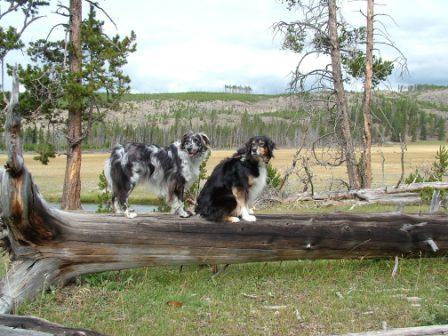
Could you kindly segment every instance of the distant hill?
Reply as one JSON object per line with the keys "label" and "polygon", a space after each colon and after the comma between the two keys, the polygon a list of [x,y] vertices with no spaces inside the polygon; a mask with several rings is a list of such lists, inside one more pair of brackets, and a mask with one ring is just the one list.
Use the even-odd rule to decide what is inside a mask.
{"label": "distant hill", "polygon": [[123,97],[123,101],[135,101],[158,100],[169,100],[188,101],[201,102],[221,100],[222,101],[256,102],[262,100],[283,96],[287,96],[289,94],[258,94],[236,93],[212,92],[181,92],[177,93],[136,93],[128,94]]}
{"label": "distant hill", "polygon": [[[215,148],[235,148],[252,135],[261,134],[269,135],[282,147],[296,147],[306,128],[310,133],[308,139],[310,143],[318,140],[323,136],[330,145],[338,140],[334,130],[339,118],[328,107],[332,103],[322,93],[306,94],[255,94],[204,92],[183,92],[181,93],[129,94],[124,97],[117,110],[104,111],[106,116],[105,122],[94,122],[83,145],[84,149],[108,149],[117,143],[122,143],[132,141],[167,145],[189,130],[205,132],[209,135]],[[398,141],[400,134],[406,133],[409,141],[432,140],[446,140],[448,109],[448,88],[434,88],[420,87],[403,93],[382,91],[377,93],[372,111],[374,118],[373,131],[374,141]],[[58,150],[65,148],[66,141],[61,125],[60,129],[52,128],[45,135],[43,129],[27,128],[25,134],[25,148],[31,150],[44,138],[49,137]],[[359,144],[362,136],[361,93],[351,92],[348,97],[353,123],[353,136]]]}

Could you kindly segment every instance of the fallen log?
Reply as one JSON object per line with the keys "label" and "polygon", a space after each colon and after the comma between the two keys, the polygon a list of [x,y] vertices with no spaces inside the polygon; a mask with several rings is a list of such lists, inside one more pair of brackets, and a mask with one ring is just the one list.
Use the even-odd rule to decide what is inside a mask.
{"label": "fallen log", "polygon": [[386,205],[391,204],[395,205],[404,204],[421,204],[422,200],[420,196],[419,192],[425,189],[442,190],[448,190],[448,182],[424,182],[422,183],[414,183],[406,185],[401,185],[397,188],[392,186],[373,189],[365,189],[344,191],[324,192],[316,193],[313,195],[306,193],[299,194],[288,198],[286,202],[305,201],[332,201],[353,200],[373,204],[379,204]]}
{"label": "fallen log", "polygon": [[82,274],[155,265],[218,264],[305,259],[340,258],[372,258],[396,256],[412,257],[444,255],[448,250],[448,217],[439,215],[371,214],[349,214],[345,213],[301,215],[260,215],[257,222],[223,223],[211,223],[197,217],[182,219],[170,215],[158,214],[143,215],[130,220],[122,216],[72,213],[49,208],[33,182],[32,177],[24,164],[20,142],[20,119],[10,107],[5,127],[8,152],[8,159],[1,183],[1,195],[2,221],[7,227],[7,236],[13,261],[7,273],[0,283],[0,313],[7,313],[51,285],[63,285],[73,278]]}
{"label": "fallen log", "polygon": [[16,335],[26,336],[24,335],[35,336],[104,336],[104,335],[94,331],[83,329],[71,328],[56,324],[40,318],[29,316],[21,316],[5,314],[0,314],[0,335],[8,335],[12,336]]}
{"label": "fallen log", "polygon": [[338,336],[426,336],[433,335],[435,336],[448,335],[448,325],[433,325],[431,326],[412,327],[406,328],[396,328],[387,330],[371,331],[369,332],[351,333],[346,334]]}

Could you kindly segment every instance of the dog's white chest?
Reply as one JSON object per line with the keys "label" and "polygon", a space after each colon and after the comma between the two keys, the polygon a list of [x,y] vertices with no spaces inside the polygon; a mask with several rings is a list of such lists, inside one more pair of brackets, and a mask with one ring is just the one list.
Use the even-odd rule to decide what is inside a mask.
{"label": "dog's white chest", "polygon": [[267,175],[267,171],[266,166],[263,162],[259,167],[259,176],[253,179],[251,186],[249,190],[249,202],[251,206],[253,203],[266,186]]}
{"label": "dog's white chest", "polygon": [[199,175],[200,168],[200,162],[193,162],[189,159],[187,155],[183,153],[179,155],[181,159],[181,164],[182,174],[184,177],[186,181],[186,185],[187,189],[191,186],[192,183],[196,180]]}

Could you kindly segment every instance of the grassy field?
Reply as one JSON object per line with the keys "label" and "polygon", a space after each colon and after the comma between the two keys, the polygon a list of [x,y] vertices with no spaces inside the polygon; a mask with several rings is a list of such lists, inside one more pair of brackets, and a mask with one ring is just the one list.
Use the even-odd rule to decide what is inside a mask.
{"label": "grassy field", "polygon": [[[59,156],[51,161],[47,167],[32,159],[33,155],[25,155],[26,166],[30,169],[41,192],[48,200],[56,201],[61,197],[65,168],[65,156]],[[400,148],[396,145],[379,148],[373,147],[373,172],[374,184],[378,186],[383,184],[380,150],[384,153],[385,163],[385,170],[384,183],[389,185],[396,183],[400,175]],[[82,168],[82,199],[86,202],[95,202],[98,194],[98,177],[103,168],[104,161],[109,153],[87,153],[83,155]],[[406,175],[418,167],[429,166],[434,160],[434,156],[440,145],[437,141],[432,143],[425,143],[409,144],[405,159]],[[327,168],[319,166],[313,166],[314,181],[318,190],[327,190],[332,182],[340,178],[346,178],[345,166],[333,168]],[[275,154],[272,164],[282,172],[290,165],[294,153],[294,149],[278,149]],[[131,202],[146,203],[154,201],[154,196],[149,194],[144,186],[138,186],[131,197]],[[233,151],[217,150],[212,152],[207,167],[209,174],[215,165],[224,158],[231,155]],[[294,191],[299,190],[297,178],[293,176],[287,189]],[[0,162],[4,162],[6,157],[0,154]]]}
{"label": "grassy field", "polygon": [[81,277],[75,285],[42,294],[38,299],[20,308],[18,314],[31,314],[67,325],[91,328],[109,335],[125,336],[176,335],[314,335],[380,329],[385,322],[388,327],[398,327],[448,323],[448,264],[446,259],[432,259],[400,260],[398,276],[394,280],[391,276],[393,260],[379,260],[301,261],[232,265],[223,273],[213,279],[208,268],[195,266],[185,267],[182,271],[174,267],[149,268],[97,274]]}

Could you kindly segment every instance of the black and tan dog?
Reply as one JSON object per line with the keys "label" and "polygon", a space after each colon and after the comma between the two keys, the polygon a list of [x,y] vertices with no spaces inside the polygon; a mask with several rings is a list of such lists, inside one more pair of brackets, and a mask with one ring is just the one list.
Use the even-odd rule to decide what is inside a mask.
{"label": "black and tan dog", "polygon": [[248,142],[231,157],[224,160],[218,164],[205,184],[197,200],[196,212],[208,220],[213,221],[220,221],[237,222],[241,219],[247,221],[256,221],[256,218],[250,209],[258,196],[266,185],[267,171],[266,165],[273,156],[273,152],[276,146],[272,140],[266,136],[256,136],[251,138]]}

